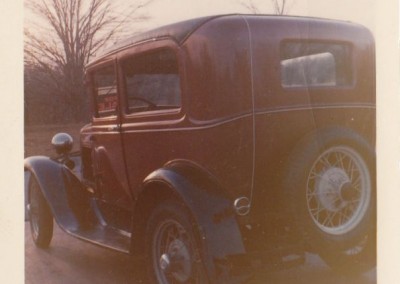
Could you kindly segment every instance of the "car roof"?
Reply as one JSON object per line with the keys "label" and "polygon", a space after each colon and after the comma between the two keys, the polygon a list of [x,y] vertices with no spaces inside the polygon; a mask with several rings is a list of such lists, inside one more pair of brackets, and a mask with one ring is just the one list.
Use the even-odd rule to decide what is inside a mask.
{"label": "car roof", "polygon": [[236,18],[241,17],[247,17],[258,18],[282,21],[296,19],[301,20],[321,22],[332,22],[351,23],[349,22],[312,17],[279,15],[249,14],[225,14],[223,15],[218,15],[201,17],[183,21],[159,27],[133,36],[119,42],[106,49],[94,58],[88,65],[100,60],[107,56],[140,43],[153,40],[166,39],[168,38],[174,40],[179,45],[183,43],[193,33],[200,27],[204,25],[204,24],[217,18],[228,17]]}
{"label": "car roof", "polygon": [[107,55],[136,44],[147,41],[165,38],[169,38],[175,41],[180,44],[193,32],[199,27],[205,23],[215,18],[225,16],[227,15],[220,15],[218,16],[209,16],[192,19],[178,22],[160,27],[138,34],[132,36],[115,44],[102,52],[98,57],[103,57]]}

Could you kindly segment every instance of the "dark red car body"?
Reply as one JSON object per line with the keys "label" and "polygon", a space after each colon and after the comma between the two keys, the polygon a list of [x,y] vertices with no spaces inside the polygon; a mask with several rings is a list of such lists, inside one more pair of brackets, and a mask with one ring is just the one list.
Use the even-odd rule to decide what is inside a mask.
{"label": "dark red car body", "polygon": [[[341,129],[361,137],[373,148],[375,144],[375,66],[374,41],[370,32],[361,26],[345,22],[311,18],[270,16],[228,15],[196,19],[167,26],[134,37],[100,56],[87,66],[87,84],[93,110],[92,122],[81,130],[81,153],[82,165],[81,180],[69,177],[74,182],[56,181],[54,174],[51,179],[68,194],[77,183],[79,188],[89,188],[90,194],[74,193],[81,201],[62,201],[63,197],[54,195],[35,164],[34,157],[25,165],[37,178],[58,223],[69,232],[87,240],[124,251],[140,252],[141,233],[147,217],[156,204],[172,196],[182,201],[192,213],[205,237],[206,265],[211,279],[218,279],[218,270],[214,267],[216,259],[274,247],[290,226],[282,185],[292,153],[297,149],[300,142],[314,133],[331,129]],[[142,74],[170,74],[171,89],[180,88],[172,96],[180,95],[163,106],[131,103],[129,98],[137,99],[130,93]],[[124,245],[113,245],[106,236],[94,238],[80,233],[82,213],[94,204],[106,225],[128,233]],[[288,75],[296,64],[294,53],[328,64],[334,59],[335,75],[320,75],[323,71],[308,71],[319,82],[304,82]],[[303,245],[300,238],[292,236],[286,247]],[[107,76],[108,84],[100,86],[98,82]],[[60,203],[73,202],[69,206],[59,207]],[[163,63],[162,67],[156,66],[158,60]],[[59,165],[65,173],[70,170]],[[115,81],[108,79],[111,73]]]}

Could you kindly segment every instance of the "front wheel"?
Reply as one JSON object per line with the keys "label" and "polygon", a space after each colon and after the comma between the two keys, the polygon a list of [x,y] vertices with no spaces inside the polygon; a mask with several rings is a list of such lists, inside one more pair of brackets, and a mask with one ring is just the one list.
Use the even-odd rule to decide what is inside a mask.
{"label": "front wheel", "polygon": [[32,238],[36,246],[42,248],[47,248],[51,241],[53,234],[53,217],[50,209],[45,198],[44,197],[36,178],[32,175],[29,182],[29,194],[28,205],[29,219],[31,231]]}
{"label": "front wheel", "polygon": [[182,205],[175,201],[167,201],[162,203],[155,209],[150,217],[146,231],[146,246],[148,258],[149,275],[153,283],[167,284],[174,283],[207,283],[206,276],[195,234],[189,214],[186,209]]}

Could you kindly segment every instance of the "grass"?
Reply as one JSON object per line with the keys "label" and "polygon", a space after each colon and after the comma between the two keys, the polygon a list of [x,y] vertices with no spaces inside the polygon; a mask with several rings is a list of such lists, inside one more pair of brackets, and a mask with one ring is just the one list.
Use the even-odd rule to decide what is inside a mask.
{"label": "grass", "polygon": [[69,134],[73,137],[74,141],[74,147],[72,151],[79,150],[79,136],[80,130],[85,123],[69,123],[71,124],[53,125],[45,125],[25,126],[24,133],[24,148],[25,146],[24,156],[27,157],[35,155],[39,155],[52,156],[55,152],[51,144],[51,140],[54,135],[60,132],[65,132]]}

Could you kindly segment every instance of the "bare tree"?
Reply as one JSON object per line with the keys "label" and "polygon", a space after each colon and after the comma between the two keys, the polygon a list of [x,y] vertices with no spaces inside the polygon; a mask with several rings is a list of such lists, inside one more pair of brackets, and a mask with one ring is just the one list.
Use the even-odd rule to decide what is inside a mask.
{"label": "bare tree", "polygon": [[[281,15],[285,14],[287,13],[288,5],[289,0],[270,0],[273,7],[274,14]],[[258,6],[252,1],[254,0],[246,0],[248,1],[241,2],[241,5],[250,11],[251,13],[256,14],[260,14],[260,10]]]}
{"label": "bare tree", "polygon": [[285,8],[287,8],[287,0],[271,0],[274,6],[274,13],[278,15],[282,15],[286,13]]}
{"label": "bare tree", "polygon": [[24,31],[25,35],[25,61],[35,65],[35,69],[48,74],[57,86],[55,95],[59,96],[64,108],[69,108],[71,118],[78,120],[84,118],[86,105],[85,87],[83,81],[84,67],[92,56],[108,43],[120,35],[128,23],[143,21],[149,17],[140,13],[142,8],[149,4],[153,0],[131,1],[131,5],[122,12],[118,12],[110,1],[106,0],[37,0],[35,1],[26,1],[25,5],[36,15],[39,20],[26,26]]}
{"label": "bare tree", "polygon": [[260,11],[256,4],[254,4],[253,0],[249,0],[246,2],[241,2],[241,5],[247,9],[253,14],[259,14],[260,12]]}

